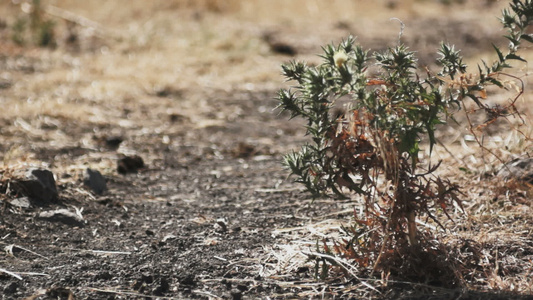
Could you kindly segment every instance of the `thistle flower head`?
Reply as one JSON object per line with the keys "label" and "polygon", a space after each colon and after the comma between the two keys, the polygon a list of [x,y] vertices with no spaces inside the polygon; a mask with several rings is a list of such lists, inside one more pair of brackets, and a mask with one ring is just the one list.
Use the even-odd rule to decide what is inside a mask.
{"label": "thistle flower head", "polygon": [[344,63],[348,60],[348,56],[344,50],[340,49],[334,54],[333,59],[335,64],[338,68],[342,67]]}

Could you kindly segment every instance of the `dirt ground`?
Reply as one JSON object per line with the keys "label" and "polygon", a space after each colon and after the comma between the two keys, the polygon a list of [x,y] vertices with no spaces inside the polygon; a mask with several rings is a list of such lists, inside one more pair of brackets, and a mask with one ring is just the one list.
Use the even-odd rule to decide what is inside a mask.
{"label": "dirt ground", "polygon": [[[30,10],[24,1],[1,1],[0,12],[0,103],[4,110],[0,117],[0,184],[5,184],[11,171],[33,167],[49,168],[55,175],[59,191],[59,201],[25,208],[9,204],[17,197],[4,185],[0,197],[0,245],[5,250],[0,257],[0,293],[3,299],[427,299],[531,299],[533,292],[533,206],[530,185],[506,184],[489,175],[502,166],[500,161],[475,149],[462,126],[445,127],[438,134],[446,144],[435,156],[445,161],[442,173],[463,186],[467,214],[457,214],[456,222],[446,221],[453,234],[442,234],[445,243],[461,245],[464,256],[477,245],[480,259],[477,268],[463,286],[448,288],[417,283],[369,281],[375,290],[363,286],[360,281],[332,278],[325,281],[314,278],[313,263],[306,261],[305,250],[315,250],[316,242],[326,236],[338,236],[341,225],[350,223],[355,202],[330,199],[311,199],[301,186],[294,184],[281,164],[282,156],[305,142],[303,123],[275,111],[277,90],[288,85],[282,80],[280,64],[293,59],[319,63],[320,46],[354,35],[364,47],[379,51],[397,42],[401,19],[405,26],[402,40],[419,54],[420,64],[434,69],[435,52],[441,40],[456,44],[469,61],[493,60],[491,41],[505,46],[497,19],[505,1],[280,1],[111,1],[41,0],[44,17],[54,22],[55,46],[51,49],[13,43],[13,25]],[[519,134],[495,130],[486,144],[504,160],[531,155],[531,144]],[[81,213],[85,224],[76,226],[36,218],[40,212],[62,208]],[[108,191],[98,196],[83,186],[83,173],[89,167],[105,175]],[[118,174],[117,163],[125,155],[139,155],[146,165],[138,173]],[[519,103],[527,118],[533,95],[530,89]],[[522,66],[514,69],[528,86],[527,70]],[[499,93],[488,101],[504,100],[509,94]],[[533,131],[529,123],[519,129],[526,133]],[[533,60],[530,48],[523,55]]]}

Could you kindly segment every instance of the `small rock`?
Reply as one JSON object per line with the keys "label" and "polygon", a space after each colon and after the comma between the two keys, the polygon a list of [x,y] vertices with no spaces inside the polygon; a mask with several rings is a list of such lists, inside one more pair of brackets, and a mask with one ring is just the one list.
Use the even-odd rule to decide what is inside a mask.
{"label": "small rock", "polygon": [[182,123],[189,120],[188,117],[187,117],[184,115],[176,113],[171,113],[173,114],[169,114],[168,119],[169,117],[170,122],[175,123],[177,122]]}
{"label": "small rock", "polygon": [[236,287],[239,291],[244,292],[248,291],[248,287],[247,286],[242,284],[238,284]]}
{"label": "small rock", "polygon": [[97,274],[96,274],[94,278],[97,280],[111,280],[113,277],[113,275],[107,271],[104,271]]}
{"label": "small rock", "polygon": [[169,291],[170,287],[170,285],[167,279],[162,277],[163,278],[160,278],[158,286],[152,291],[153,294],[159,296],[163,296],[164,294],[165,293]]}
{"label": "small rock", "polygon": [[85,172],[84,181],[84,185],[91,189],[94,193],[98,195],[102,195],[107,189],[106,180],[102,174],[99,171],[88,168],[87,168]]}
{"label": "small rock", "polygon": [[56,201],[58,197],[58,193],[53,173],[51,171],[44,169],[28,169],[22,177],[13,180],[13,185],[14,189],[17,193],[28,197],[33,200],[44,202]]}
{"label": "small rock", "polygon": [[1,79],[0,80],[0,89],[9,89],[13,84],[12,82],[7,80]]}
{"label": "small rock", "polygon": [[117,171],[121,174],[131,173],[135,173],[140,169],[144,167],[144,162],[142,158],[139,156],[135,155],[133,156],[126,156],[120,159],[117,163]]}
{"label": "small rock", "polygon": [[120,135],[114,135],[106,136],[108,135],[98,136],[96,135],[92,137],[94,141],[98,144],[98,146],[111,150],[117,150],[120,146],[120,145],[124,140],[124,138]]}
{"label": "small rock", "polygon": [[278,42],[274,43],[272,43],[269,45],[271,49],[272,52],[279,54],[291,56],[295,56],[297,53],[296,49],[293,46],[286,43]]}
{"label": "small rock", "polygon": [[16,198],[9,201],[9,204],[12,206],[20,208],[29,208],[31,207],[31,203],[29,198],[27,197],[19,197],[21,198]]}
{"label": "small rock", "polygon": [[9,284],[3,289],[4,295],[10,295],[16,293],[19,286],[20,285],[16,282],[12,282]]}
{"label": "small rock", "polygon": [[175,88],[171,86],[165,86],[157,88],[154,90],[154,94],[158,97],[162,97],[167,98],[165,97],[181,98],[183,95],[183,91],[179,89]]}
{"label": "small rock", "polygon": [[85,224],[83,217],[79,214],[70,211],[66,209],[57,209],[59,210],[47,211],[42,212],[36,217],[39,219],[48,221],[53,222],[60,222],[68,225],[75,226],[83,227]]}
{"label": "small rock", "polygon": [[108,148],[113,149],[118,149],[120,145],[123,141],[123,138],[120,136],[110,136],[112,137],[107,137],[105,140],[105,144]]}
{"label": "small rock", "polygon": [[195,275],[189,274],[184,274],[180,276],[178,276],[178,280],[180,284],[180,285],[189,286],[196,286],[197,284],[197,280]]}
{"label": "small rock", "polygon": [[226,222],[223,218],[219,218],[214,225],[215,229],[216,232],[223,233],[227,232],[228,230]]}
{"label": "small rock", "polygon": [[254,156],[259,153],[257,148],[253,145],[247,143],[241,142],[236,145],[237,146],[233,149],[232,153],[234,157],[239,158],[248,158]]}
{"label": "small rock", "polygon": [[238,289],[232,289],[230,293],[231,295],[231,299],[236,300],[241,300],[243,296],[242,292]]}
{"label": "small rock", "polygon": [[290,44],[279,39],[279,38],[275,32],[267,32],[263,34],[263,40],[267,43],[270,48],[270,50],[274,53],[283,55],[294,56],[298,53],[294,46],[290,45]]}
{"label": "small rock", "polygon": [[510,179],[514,179],[527,182],[533,184],[533,158],[527,158],[523,159],[516,159],[509,162],[504,165],[497,174],[499,176],[506,180]]}

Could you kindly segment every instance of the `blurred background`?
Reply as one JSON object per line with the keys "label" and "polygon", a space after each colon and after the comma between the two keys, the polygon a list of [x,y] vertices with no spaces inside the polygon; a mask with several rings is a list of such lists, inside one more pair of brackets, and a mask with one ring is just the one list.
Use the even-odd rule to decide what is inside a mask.
{"label": "blurred background", "polygon": [[[436,52],[441,41],[455,44],[476,72],[479,59],[490,61],[496,58],[491,43],[506,47],[498,17],[508,1],[413,0],[393,1],[335,0],[331,1],[309,0],[191,1],[179,0],[80,1],[76,0],[5,0],[0,3],[0,103],[9,112],[1,115],[3,143],[0,155],[21,158],[19,153],[31,153],[29,143],[35,148],[92,146],[103,135],[123,135],[126,130],[130,136],[149,137],[156,144],[164,140],[169,144],[188,128],[201,128],[227,126],[228,122],[241,122],[248,117],[261,128],[261,118],[268,121],[276,104],[273,100],[278,89],[287,85],[281,75],[281,64],[293,60],[304,60],[310,63],[320,63],[321,46],[354,35],[363,47],[371,51],[381,51],[397,43],[401,31],[401,41],[418,53],[419,65],[435,69]],[[254,98],[250,94],[262,98],[249,107],[222,100]],[[515,71],[523,77],[527,71],[522,63]],[[533,57],[527,48],[523,56],[527,59]],[[279,130],[277,135],[288,134],[293,131]],[[263,132],[262,137],[272,136],[272,132]],[[133,142],[129,149],[139,149]],[[240,137],[255,134],[247,131]],[[180,128],[175,127],[176,119],[180,122]]]}

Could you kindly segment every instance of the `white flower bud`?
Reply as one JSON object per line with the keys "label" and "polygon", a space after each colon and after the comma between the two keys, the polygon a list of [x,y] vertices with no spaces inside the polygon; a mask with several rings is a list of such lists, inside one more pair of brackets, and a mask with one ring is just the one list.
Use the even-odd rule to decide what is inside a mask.
{"label": "white flower bud", "polygon": [[348,56],[344,50],[340,50],[336,52],[333,57],[335,64],[338,68],[341,68],[344,63],[348,60]]}

